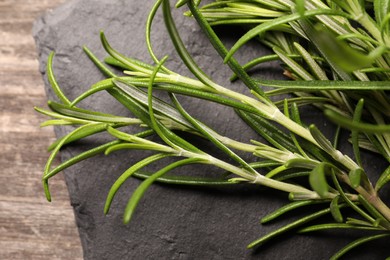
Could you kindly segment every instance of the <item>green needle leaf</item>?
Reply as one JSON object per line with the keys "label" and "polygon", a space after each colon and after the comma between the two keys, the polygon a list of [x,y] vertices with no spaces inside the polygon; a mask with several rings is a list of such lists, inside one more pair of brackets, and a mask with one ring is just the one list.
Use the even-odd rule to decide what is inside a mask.
{"label": "green needle leaf", "polygon": [[321,148],[329,154],[332,154],[337,151],[336,150],[331,143],[321,132],[313,123],[309,128],[310,132],[315,140],[316,140]]}
{"label": "green needle leaf", "polygon": [[278,93],[287,93],[299,91],[314,92],[324,90],[338,90],[363,91],[386,90],[390,90],[390,84],[386,81],[367,81],[369,82],[361,81],[338,81],[320,80],[298,81],[276,80],[257,80],[258,83],[264,86],[277,88]]}
{"label": "green needle leaf", "polygon": [[81,161],[92,157],[98,154],[103,153],[109,147],[116,144],[119,144],[120,142],[119,140],[115,140],[88,150],[75,156],[62,163],[53,169],[46,175],[45,175],[44,179],[48,179],[53,177],[55,175],[65,169]]}
{"label": "green needle leaf", "polygon": [[376,21],[380,24],[390,12],[390,1],[386,0],[375,0],[373,1],[375,14]]}
{"label": "green needle leaf", "polygon": [[361,184],[362,179],[363,179],[365,174],[363,170],[361,168],[358,168],[351,170],[348,176],[352,187],[355,188],[359,187]]}
{"label": "green needle leaf", "polygon": [[233,159],[250,172],[254,174],[258,174],[248,163],[235,153],[226,146],[219,140],[215,137],[212,134],[213,131],[197,120],[190,115],[181,105],[173,93],[170,96],[172,101],[178,109],[181,114],[202,134],[222,151]]}
{"label": "green needle leaf", "polygon": [[[154,181],[166,184],[180,185],[199,186],[212,186],[231,185],[235,184],[235,183],[228,180],[229,179],[213,178],[202,177],[182,176],[178,175],[176,176],[171,175],[167,176],[163,176],[158,178]],[[132,176],[138,178],[143,179],[147,179],[152,175],[155,173],[140,171],[136,171],[138,172],[134,172]]]}
{"label": "green needle leaf", "polygon": [[328,223],[326,224],[320,224],[307,227],[302,229],[297,232],[300,233],[306,233],[310,232],[327,230],[332,229],[345,229],[352,230],[350,229],[361,230],[380,231],[381,229],[373,227],[363,226],[357,226],[349,224],[341,223]]}
{"label": "green needle leaf", "polygon": [[355,122],[351,119],[336,112],[332,110],[325,110],[324,112],[325,116],[327,116],[330,120],[339,125],[342,127],[349,129],[358,131],[366,133],[390,133],[390,125],[386,125],[378,124],[378,125],[366,123],[359,122]]}
{"label": "green needle leaf", "polygon": [[228,52],[224,45],[218,37],[205,18],[197,7],[192,1],[188,1],[187,3],[190,10],[195,19],[197,20],[198,24],[202,29],[215,49],[223,59],[224,57],[227,62],[228,59],[228,64],[231,69],[244,83],[248,88],[254,91],[259,94],[261,98],[265,103],[270,102],[269,98],[265,95],[262,89],[258,87],[255,81],[249,76],[238,62],[233,57],[226,59]]}
{"label": "green needle leaf", "polygon": [[112,201],[115,195],[119,189],[128,178],[132,176],[135,172],[141,169],[154,162],[170,156],[172,156],[172,155],[161,153],[160,153],[148,157],[140,161],[133,165],[124,172],[115,182],[110,189],[110,190],[107,196],[104,209],[104,214],[108,214]]}
{"label": "green needle leaf", "polygon": [[244,121],[248,125],[261,136],[267,141],[275,147],[282,150],[297,151],[292,140],[291,141],[291,136],[289,136],[285,133],[275,126],[270,122],[262,117],[257,116],[251,113],[246,112],[241,110],[235,110],[236,112]]}
{"label": "green needle leaf", "polygon": [[347,205],[351,207],[353,209],[359,214],[366,219],[371,223],[375,223],[375,219],[373,218],[368,214],[360,208],[348,198],[341,186],[335,174],[332,169],[332,174],[331,174],[333,182],[341,197]]}
{"label": "green needle leaf", "polygon": [[90,96],[98,92],[105,90],[107,90],[114,87],[114,85],[111,80],[109,83],[103,82],[106,84],[102,84],[94,86],[90,89],[85,92],[72,101],[70,105],[68,106],[72,107],[76,105],[78,103]]}
{"label": "green needle leaf", "polygon": [[62,91],[57,82],[55,76],[53,72],[53,65],[52,67],[53,62],[54,52],[51,52],[48,58],[47,67],[47,76],[50,84],[56,95],[65,105],[69,105],[71,103],[69,100]]}
{"label": "green needle leaf", "polygon": [[196,77],[203,83],[208,86],[213,87],[215,84],[199,67],[195,62],[192,57],[188,52],[177,30],[176,26],[172,17],[170,5],[168,0],[163,0],[163,9],[164,21],[167,29],[169,33],[176,50],[183,62],[192,73]]}
{"label": "green needle leaf", "polygon": [[[362,164],[361,160],[361,156],[359,146],[359,131],[353,130],[351,132],[351,136],[355,158],[355,159],[360,167]],[[353,122],[356,123],[360,122],[363,111],[364,101],[364,99],[360,99],[356,105],[353,117]]]}
{"label": "green needle leaf", "polygon": [[311,34],[311,38],[317,38],[316,42],[318,46],[326,57],[332,60],[333,64],[337,64],[340,68],[348,72],[351,72],[369,66],[375,60],[365,54],[354,49],[347,44],[343,41],[338,40],[324,25],[319,24],[312,29],[307,32]]}
{"label": "green needle leaf", "polygon": [[330,209],[328,208],[309,215],[293,222],[282,227],[272,232],[271,232],[264,236],[254,241],[247,246],[247,248],[252,248],[256,246],[259,246],[274,238],[287,232],[293,229],[299,228],[301,226],[324,215],[329,213]]}
{"label": "green needle leaf", "polygon": [[378,191],[387,183],[390,181],[390,165],[381,175],[378,180],[375,186],[375,190]]}
{"label": "green needle leaf", "polygon": [[390,235],[390,234],[379,234],[377,235],[376,235],[365,237],[358,239],[353,242],[349,244],[343,248],[329,259],[333,260],[337,260],[338,259],[351,250],[360,245],[371,241],[383,238],[389,237]]}
{"label": "green needle leaf", "polygon": [[198,158],[188,158],[176,162],[169,165],[158,171],[140,184],[133,194],[126,207],[124,215],[123,220],[125,224],[129,223],[131,219],[135,209],[143,195],[153,182],[168,172],[174,169],[185,165],[202,162],[202,160]]}
{"label": "green needle leaf", "polygon": [[97,124],[102,124],[106,125],[103,123],[92,123],[90,124],[84,125],[74,130],[68,134],[63,138],[61,140],[53,150],[49,157],[45,166],[43,177],[42,176],[44,188],[47,200],[51,202],[51,197],[48,184],[48,179],[51,167],[52,164],[59,151],[63,146],[67,140],[76,134],[81,133],[91,127],[95,127],[96,125]]}
{"label": "green needle leaf", "polygon": [[351,183],[352,188],[356,189],[357,187],[362,186],[366,187],[367,186],[371,186],[368,181],[367,176],[363,169],[361,168],[358,168],[351,170],[348,175],[349,179],[349,180]]}
{"label": "green needle leaf", "polygon": [[309,182],[312,188],[318,193],[321,198],[326,197],[329,192],[329,189],[328,184],[326,178],[326,171],[328,167],[327,163],[320,163],[312,170],[309,176]]}
{"label": "green needle leaf", "polygon": [[340,197],[339,195],[332,199],[332,200],[330,204],[330,210],[332,215],[336,222],[341,223],[343,222],[343,217],[341,213],[340,208],[339,201]]}
{"label": "green needle leaf", "polygon": [[293,210],[300,208],[304,206],[316,204],[318,203],[322,203],[324,201],[319,201],[308,200],[304,201],[300,201],[292,202],[284,206],[265,216],[261,219],[261,223],[264,224],[274,220],[275,219]]}
{"label": "green needle leaf", "polygon": [[83,48],[84,51],[91,60],[101,71],[104,74],[108,77],[112,78],[117,76],[110,70],[94,55],[91,50],[89,50],[85,45]]}
{"label": "green needle leaf", "polygon": [[116,116],[109,114],[83,109],[80,108],[67,106],[62,104],[51,101],[49,101],[48,106],[54,111],[67,116],[74,117],[91,121],[95,121],[109,123],[118,123],[139,124],[141,121],[138,119]]}
{"label": "green needle leaf", "polygon": [[358,196],[359,202],[363,205],[366,210],[374,217],[376,218],[376,223],[377,221],[378,225],[376,225],[375,221],[373,225],[377,227],[380,225],[385,228],[388,229],[390,228],[390,222],[386,220],[382,214],[368,201],[363,196],[359,195]]}
{"label": "green needle leaf", "polygon": [[299,78],[304,80],[309,81],[314,80],[314,79],[310,73],[308,72],[300,65],[292,59],[288,57],[286,53],[281,49],[277,47],[273,47],[273,50],[286,65],[290,68],[293,73],[299,76]]}
{"label": "green needle leaf", "polygon": [[115,59],[119,62],[125,65],[127,69],[146,73],[150,73],[153,69],[153,67],[149,65],[134,59],[131,59],[125,56],[117,51],[111,47],[106,38],[103,32],[104,31],[101,31],[100,36],[102,44],[105,50]]}
{"label": "green needle leaf", "polygon": [[[295,21],[302,18],[302,15],[298,13],[293,13],[293,14],[282,16],[278,18],[273,19],[268,22],[263,23],[257,26],[250,30],[243,36],[237,41],[227,54],[224,60],[225,62],[229,61],[234,53],[246,43],[250,40],[258,36],[271,29],[280,25]],[[303,16],[307,18],[317,15],[333,15],[347,17],[349,16],[345,13],[328,9],[320,9],[314,10],[306,11]]]}
{"label": "green needle leaf", "polygon": [[[171,105],[155,97],[152,97],[154,111],[160,115],[162,115],[171,119],[177,123],[184,126],[186,128],[193,129],[192,125]],[[128,95],[146,108],[148,107],[148,93],[135,87],[118,80],[119,81],[115,81],[115,85]]]}
{"label": "green needle leaf", "polygon": [[[149,13],[145,27],[146,29],[145,35],[146,37],[146,43],[148,50],[149,53],[151,57],[156,64],[159,63],[159,59],[156,56],[153,50],[153,48],[151,42],[151,31],[152,23],[156,14],[156,13],[160,6],[162,2],[162,0],[158,0],[153,6],[150,12]],[[166,67],[162,66],[161,65],[161,70],[167,73],[171,73],[170,72]]]}
{"label": "green needle leaf", "polygon": [[322,80],[328,80],[328,77],[327,77],[325,72],[315,60],[312,56],[306,49],[296,42],[294,42],[294,45],[295,47],[301,55],[302,57],[306,62],[310,68],[312,72],[316,77],[317,79]]}
{"label": "green needle leaf", "polygon": [[304,16],[305,8],[305,4],[306,0],[296,0],[296,5],[297,13],[301,15],[302,16]]}

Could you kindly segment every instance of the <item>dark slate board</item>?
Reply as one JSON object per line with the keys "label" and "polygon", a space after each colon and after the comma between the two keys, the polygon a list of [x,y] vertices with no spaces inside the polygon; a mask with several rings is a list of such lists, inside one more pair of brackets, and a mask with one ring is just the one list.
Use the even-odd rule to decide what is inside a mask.
{"label": "dark slate board", "polygon": [[[246,250],[247,244],[293,218],[288,218],[273,225],[260,226],[259,218],[288,202],[285,195],[259,187],[244,185],[226,188],[187,188],[162,185],[153,185],[143,198],[131,223],[127,225],[122,224],[122,214],[127,201],[139,181],[131,178],[119,191],[107,216],[103,214],[104,202],[109,189],[116,179],[127,168],[146,154],[136,152],[118,152],[107,156],[101,155],[83,162],[66,170],[65,175],[80,234],[85,259],[325,259],[356,236],[356,234],[334,233],[324,235],[289,235],[279,238],[276,245],[267,245],[257,250]],[[65,93],[71,100],[87,89],[90,85],[103,78],[101,74],[82,51],[82,46],[87,45],[100,59],[106,56],[99,40],[99,31],[104,30],[113,47],[129,56],[146,61],[150,61],[144,42],[144,22],[153,1],[137,1],[77,0],[68,2],[37,20],[33,31],[39,55],[40,69],[45,79],[46,58],[51,50],[55,50],[54,70],[58,80]],[[182,16],[183,8],[173,12],[184,41],[192,54],[206,72],[217,82],[239,91],[246,91],[239,83],[232,84],[227,81],[230,73],[193,20]],[[210,124],[223,134],[246,142],[255,136],[230,109],[196,100],[181,98],[186,108],[199,118]],[[177,57],[163,24],[161,13],[158,13],[153,30],[153,42],[159,56],[169,55],[168,67],[177,72],[190,75]],[[109,95],[101,93],[83,102],[79,106],[122,115],[128,115],[125,109]],[[107,139],[107,135],[100,135],[64,149],[61,154],[63,160]],[[256,44],[252,44],[240,52],[241,61],[268,52]],[[368,250],[360,250],[350,255],[355,259],[384,259],[386,252],[373,253]],[[282,72],[277,64],[265,66],[261,72],[263,77],[274,78]],[[181,170],[199,174],[221,172],[213,168],[203,167],[188,167]],[[56,135],[60,136],[68,132],[70,128],[56,127]],[[229,45],[236,40],[222,32],[222,38]],[[55,97],[45,80],[47,92],[50,99]],[[309,113],[308,122],[313,122],[313,114]],[[323,122],[317,119],[318,126],[325,127]],[[204,145],[201,140],[196,140],[200,145]]]}

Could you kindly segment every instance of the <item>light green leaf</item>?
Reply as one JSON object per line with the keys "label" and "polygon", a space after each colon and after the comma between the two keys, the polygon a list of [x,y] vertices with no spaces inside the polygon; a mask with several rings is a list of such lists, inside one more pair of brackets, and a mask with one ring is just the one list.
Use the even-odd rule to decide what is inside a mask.
{"label": "light green leaf", "polygon": [[274,47],[273,50],[279,57],[291,70],[294,74],[298,75],[300,79],[302,79],[306,81],[309,81],[314,80],[314,79],[311,74],[307,72],[304,68],[292,59],[287,56],[280,48],[276,47]]}
{"label": "light green leaf", "polygon": [[378,191],[387,183],[390,181],[390,165],[381,175],[378,180],[375,186],[375,190]]}
{"label": "light green leaf", "polygon": [[[231,59],[234,53],[246,43],[250,40],[267,31],[277,26],[301,19],[303,15],[296,13],[292,13],[294,14],[287,15],[277,18],[271,20],[271,21],[263,23],[257,26],[250,30],[243,36],[237,41],[227,54],[224,60],[226,62]],[[303,16],[308,18],[317,15],[337,15],[347,17],[349,16],[345,13],[333,10],[325,9],[318,9],[316,10],[306,11]]]}
{"label": "light green leaf", "polygon": [[318,40],[316,42],[321,51],[327,58],[332,60],[334,64],[336,64],[342,69],[348,72],[350,72],[370,66],[374,61],[374,59],[370,57],[365,53],[363,53],[353,48],[345,42],[336,38],[336,36],[330,32],[331,31],[321,24],[319,24],[309,33],[313,33],[312,37],[314,37]]}
{"label": "light green leaf", "polygon": [[341,223],[343,222],[343,217],[341,213],[340,208],[339,200],[340,196],[338,195],[331,201],[330,206],[330,210],[332,215],[336,222]]}
{"label": "light green leaf", "polygon": [[374,7],[375,17],[378,24],[381,24],[382,22],[385,18],[390,12],[390,1],[388,0],[375,0],[373,1]]}
{"label": "light green leaf", "polygon": [[53,67],[52,63],[53,63],[54,52],[51,52],[48,58],[47,65],[47,76],[50,84],[56,95],[65,105],[69,105],[71,103],[69,100],[62,91],[57,81],[53,72]]}
{"label": "light green leaf", "polygon": [[332,144],[321,132],[313,123],[309,128],[310,132],[313,137],[317,142],[321,148],[329,154],[333,154],[337,151],[333,146]]}
{"label": "light green leaf", "polygon": [[314,191],[318,193],[320,197],[324,197],[328,194],[329,190],[328,184],[326,178],[326,171],[328,167],[326,163],[320,163],[312,170],[309,176],[309,182]]}
{"label": "light green leaf", "polygon": [[356,188],[360,186],[362,178],[365,173],[364,173],[363,169],[359,168],[357,168],[350,171],[348,176],[351,183],[351,186],[354,188]]}

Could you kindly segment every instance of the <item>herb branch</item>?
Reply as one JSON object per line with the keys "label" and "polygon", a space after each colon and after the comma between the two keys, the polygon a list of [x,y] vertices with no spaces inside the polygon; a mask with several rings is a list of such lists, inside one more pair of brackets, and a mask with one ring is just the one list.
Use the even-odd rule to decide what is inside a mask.
{"label": "herb branch", "polygon": [[[351,242],[334,255],[333,259],[339,258],[357,246],[378,239],[387,239],[390,235],[390,210],[377,193],[390,181],[389,166],[373,184],[363,166],[361,149],[376,153],[390,163],[390,102],[388,98],[390,70],[389,2],[384,0],[364,1],[279,0],[271,1],[219,0],[200,6],[200,1],[182,0],[177,2],[176,7],[187,5],[189,10],[184,14],[194,18],[218,53],[232,70],[232,81],[239,79],[250,89],[252,95],[246,95],[215,83],[198,66],[185,47],[172,17],[169,0],[157,0],[149,14],[145,28],[146,44],[155,65],[122,55],[111,46],[102,31],[100,36],[102,44],[109,56],[102,62],[85,46],[84,51],[107,78],[94,84],[91,88],[72,101],[64,95],[52,70],[53,52],[49,57],[47,65],[48,79],[60,103],[49,100],[49,110],[36,107],[37,111],[52,118],[41,125],[72,125],[77,127],[65,136],[60,138],[49,147],[51,154],[44,170],[43,182],[47,199],[51,200],[48,180],[68,167],[98,154],[128,149],[150,151],[154,153],[132,165],[118,178],[109,191],[104,210],[107,215],[118,190],[131,177],[144,179],[129,200],[124,215],[124,222],[129,223],[142,196],[154,181],[179,185],[234,185],[238,183],[261,185],[288,193],[292,202],[262,218],[262,223],[270,222],[291,211],[316,204],[323,205],[321,209],[253,241],[247,248],[258,246],[290,230],[305,233],[331,229],[355,229],[368,231],[370,235]],[[191,115],[180,102],[179,94],[221,104],[232,108],[261,138],[244,142],[224,136]],[[194,77],[190,78],[176,73],[163,64],[170,57],[158,58],[151,43],[151,27],[156,13],[161,7],[165,24],[177,52]],[[64,145],[101,132],[109,132],[113,140],[81,153],[52,169],[52,162]],[[131,112],[135,118],[121,117],[77,107],[79,102],[101,91],[106,91]],[[323,111],[326,118],[338,125],[334,140],[328,140],[315,125],[307,126],[302,122],[300,108],[311,104]],[[204,178],[166,174],[172,170],[191,164],[210,164],[222,170],[221,178]],[[250,70],[259,64],[272,61],[280,61],[289,80],[265,80],[251,75]],[[247,42],[254,38],[272,50],[273,54],[255,58],[241,66],[234,57]],[[227,26],[242,25],[247,31],[228,51],[212,28],[221,25]],[[229,161],[220,159],[199,148],[192,139],[182,137],[178,132],[184,132],[204,138],[229,157]],[[340,128],[348,128],[354,159],[337,148]],[[177,158],[156,172],[146,172],[145,167],[165,158]],[[144,131],[129,134],[123,127],[130,125],[140,125]],[[154,95],[155,89],[168,93],[171,102],[161,100]],[[333,222],[322,224],[312,222],[324,215],[331,215]],[[253,162],[244,160],[238,153],[252,154]],[[117,75],[108,66],[120,68],[123,72]],[[151,135],[157,135],[162,142],[148,140]],[[282,94],[291,94],[287,98],[277,99]],[[352,214],[343,208],[352,208]],[[272,89],[264,92],[264,86]]]}

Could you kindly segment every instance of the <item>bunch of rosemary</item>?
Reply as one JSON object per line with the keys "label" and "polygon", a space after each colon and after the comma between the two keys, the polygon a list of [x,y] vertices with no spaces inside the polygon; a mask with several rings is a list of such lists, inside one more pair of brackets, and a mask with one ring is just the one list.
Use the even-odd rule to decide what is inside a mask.
{"label": "bunch of rosemary", "polygon": [[[138,203],[149,186],[155,181],[191,185],[219,185],[243,183],[261,185],[288,193],[292,202],[263,218],[262,223],[271,221],[287,212],[306,206],[321,204],[323,208],[249,243],[250,249],[291,230],[309,232],[331,229],[355,229],[366,230],[368,235],[351,242],[333,256],[335,260],[355,247],[372,240],[387,239],[390,235],[390,208],[380,199],[379,192],[390,179],[390,166],[379,177],[367,176],[362,160],[361,148],[376,153],[389,163],[390,159],[389,90],[390,60],[389,1],[337,0],[259,0],[255,1],[235,0],[216,1],[199,7],[200,1],[180,0],[175,6],[189,5],[188,15],[195,19],[214,47],[233,71],[232,81],[238,78],[249,88],[251,95],[245,95],[215,83],[198,67],[182,42],[172,17],[169,0],[157,0],[150,13],[146,25],[146,45],[155,64],[151,65],[123,55],[111,47],[103,32],[100,39],[109,56],[103,64],[88,48],[84,48],[86,53],[107,78],[94,84],[90,89],[72,101],[64,95],[56,80],[52,70],[53,54],[49,56],[47,71],[49,81],[60,102],[48,101],[50,111],[36,107],[37,111],[53,118],[41,125],[72,125],[77,126],[72,132],[60,138],[49,147],[51,153],[44,171],[43,182],[47,198],[51,199],[48,184],[49,179],[66,168],[95,155],[123,149],[149,150],[154,153],[131,166],[116,180],[108,194],[104,211],[108,212],[116,193],[123,183],[133,176],[144,180],[134,192],[125,209],[124,222],[129,223]],[[177,98],[178,94],[218,103],[233,108],[249,126],[263,138],[242,142],[223,136],[187,112]],[[150,38],[152,22],[159,7],[163,10],[165,24],[177,52],[195,78],[180,75],[163,65],[168,57],[160,59],[154,53]],[[75,106],[82,100],[101,91],[106,91],[133,113],[134,118],[122,117],[80,108]],[[52,168],[52,162],[64,145],[101,132],[108,132],[114,140],[86,151]],[[300,107],[313,105],[323,110],[325,115],[338,126],[334,140],[328,140],[315,125],[306,126],[301,120]],[[165,175],[169,171],[190,164],[208,164],[222,169],[225,174],[219,179]],[[275,54],[254,58],[250,63],[241,66],[232,55],[253,37],[270,48]],[[258,64],[275,60],[282,61],[288,81],[256,79],[246,72]],[[211,27],[218,25],[241,25],[247,30],[229,52]],[[231,159],[225,161],[192,144],[191,134],[206,139]],[[354,160],[342,153],[337,147],[341,127],[349,129]],[[149,173],[142,170],[146,167],[165,158],[174,158],[166,166],[155,172]],[[316,224],[312,222],[327,213],[333,217],[330,223]],[[155,97],[153,90],[165,91],[170,97],[170,102]],[[144,130],[136,133],[126,132],[127,125],[141,125]],[[242,158],[241,153],[253,154],[253,161],[247,161]],[[106,64],[122,69],[123,73],[115,73]],[[150,140],[153,135],[159,136],[161,142]],[[291,94],[288,98],[278,99],[280,94]],[[190,133],[185,138],[180,132]],[[272,89],[265,92],[263,86]]]}

